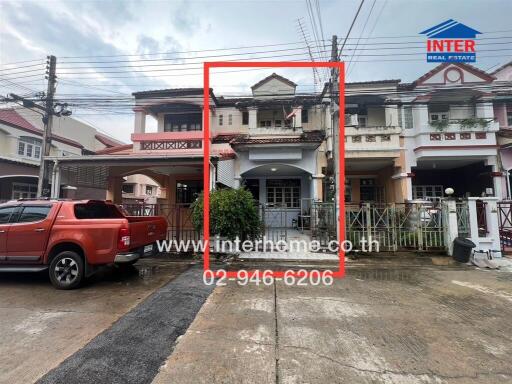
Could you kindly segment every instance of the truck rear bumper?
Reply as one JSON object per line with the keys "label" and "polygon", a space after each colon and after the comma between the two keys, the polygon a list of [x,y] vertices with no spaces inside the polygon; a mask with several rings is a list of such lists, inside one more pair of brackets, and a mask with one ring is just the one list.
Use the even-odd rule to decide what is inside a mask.
{"label": "truck rear bumper", "polygon": [[135,252],[133,253],[126,253],[118,254],[115,256],[114,263],[128,263],[136,260],[140,258],[140,253]]}

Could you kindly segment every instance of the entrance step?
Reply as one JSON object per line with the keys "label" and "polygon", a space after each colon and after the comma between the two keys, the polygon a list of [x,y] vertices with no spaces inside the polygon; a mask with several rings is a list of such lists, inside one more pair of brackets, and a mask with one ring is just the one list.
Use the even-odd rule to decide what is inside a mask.
{"label": "entrance step", "polygon": [[281,260],[292,261],[338,261],[339,259],[337,254],[334,254],[325,252],[312,253],[314,252],[245,252],[239,254],[237,258],[239,260],[256,260],[261,261],[265,260],[270,261],[277,261]]}

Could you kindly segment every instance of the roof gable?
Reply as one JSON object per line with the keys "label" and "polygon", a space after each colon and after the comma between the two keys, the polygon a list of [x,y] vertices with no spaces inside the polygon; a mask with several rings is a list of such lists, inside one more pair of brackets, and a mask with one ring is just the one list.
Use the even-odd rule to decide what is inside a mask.
{"label": "roof gable", "polygon": [[413,87],[429,85],[448,85],[470,83],[490,83],[496,78],[486,72],[466,63],[442,63],[416,80],[412,83]]}
{"label": "roof gable", "polygon": [[481,34],[481,32],[467,26],[452,19],[446,21],[419,33],[422,34],[426,34],[428,38],[433,38],[437,39],[450,38],[471,39],[475,38],[477,34]]}
{"label": "roof gable", "polygon": [[499,81],[512,81],[512,61],[509,62],[501,66],[492,72],[492,75]]}
{"label": "roof gable", "polygon": [[298,85],[286,78],[275,73],[272,73],[272,74],[261,80],[252,86],[251,87],[253,90],[258,88],[272,80],[275,79],[294,88]]}

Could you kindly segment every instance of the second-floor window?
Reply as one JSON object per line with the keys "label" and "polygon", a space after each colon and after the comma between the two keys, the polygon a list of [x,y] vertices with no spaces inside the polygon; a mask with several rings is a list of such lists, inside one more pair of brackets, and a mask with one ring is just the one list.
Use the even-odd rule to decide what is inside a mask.
{"label": "second-floor window", "polygon": [[134,193],[134,184],[123,184],[122,187],[122,191],[123,193],[132,194]]}
{"label": "second-floor window", "polygon": [[302,123],[308,123],[309,119],[309,116],[308,109],[303,108],[301,111],[301,117]]}
{"label": "second-floor window", "polygon": [[198,131],[202,130],[202,113],[190,113],[188,114],[169,114],[165,115],[164,122],[164,132]]}
{"label": "second-floor window", "polygon": [[153,195],[153,187],[148,185],[146,187],[146,195]]}
{"label": "second-floor window", "polygon": [[41,155],[42,140],[30,137],[20,137],[18,143],[18,155],[24,157],[36,159],[40,159]]}
{"label": "second-floor window", "polygon": [[367,116],[358,116],[358,126],[361,127],[367,127]]}
{"label": "second-floor window", "polygon": [[248,125],[249,123],[249,113],[248,111],[244,111],[243,113],[242,111],[242,125]]}
{"label": "second-floor window", "polygon": [[512,111],[508,111],[507,114],[507,121],[508,127],[512,127]]}
{"label": "second-floor window", "polygon": [[228,117],[228,125],[232,125],[232,114],[229,114]]}
{"label": "second-floor window", "polygon": [[223,116],[224,115],[220,114],[218,120],[219,127],[220,126],[224,125],[223,124]]}

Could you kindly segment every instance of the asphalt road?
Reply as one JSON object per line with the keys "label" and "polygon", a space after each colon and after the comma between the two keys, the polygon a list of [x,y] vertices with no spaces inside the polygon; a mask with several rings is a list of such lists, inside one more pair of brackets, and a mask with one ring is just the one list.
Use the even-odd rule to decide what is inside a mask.
{"label": "asphalt road", "polygon": [[184,333],[211,292],[214,287],[203,285],[202,269],[194,266],[161,288],[103,332],[84,347],[38,381],[41,384],[71,383],[75,384],[122,383],[148,383],[154,378],[160,367],[171,353],[177,338]]}

